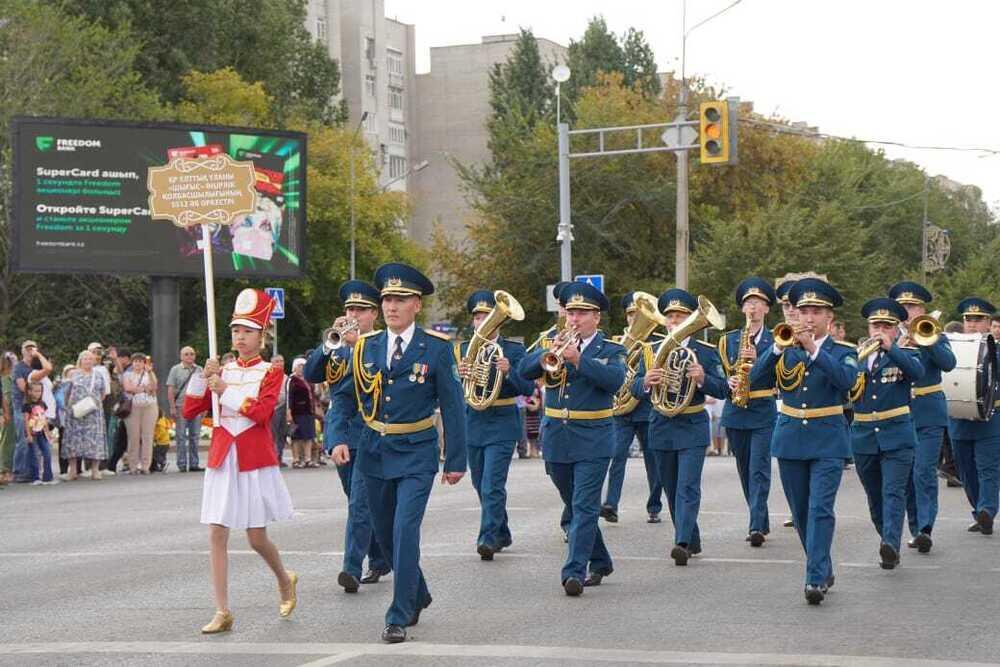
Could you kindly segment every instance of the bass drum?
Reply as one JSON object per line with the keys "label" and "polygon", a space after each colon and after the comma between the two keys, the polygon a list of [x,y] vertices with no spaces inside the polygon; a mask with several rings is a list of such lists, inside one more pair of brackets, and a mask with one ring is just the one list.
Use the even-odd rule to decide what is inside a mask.
{"label": "bass drum", "polygon": [[991,335],[954,333],[946,334],[956,359],[956,365],[953,370],[942,374],[942,387],[947,400],[949,416],[953,418],[980,421],[988,421],[993,415],[996,399],[998,362],[995,341]]}

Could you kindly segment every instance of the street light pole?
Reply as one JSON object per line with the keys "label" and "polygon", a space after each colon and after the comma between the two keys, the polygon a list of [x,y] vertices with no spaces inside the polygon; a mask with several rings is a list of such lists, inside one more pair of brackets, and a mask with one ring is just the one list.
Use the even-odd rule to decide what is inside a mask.
{"label": "street light pole", "polygon": [[568,124],[560,122],[558,126],[558,155],[559,177],[559,221],[557,239],[561,244],[560,281],[572,281],[572,261],[571,257],[572,229],[570,211],[570,184],[569,131]]}
{"label": "street light pole", "polygon": [[368,115],[368,111],[364,111],[361,116],[353,134],[351,139],[349,151],[349,181],[350,203],[350,277],[353,281],[356,276],[356,226],[355,203],[355,146],[359,132]]}

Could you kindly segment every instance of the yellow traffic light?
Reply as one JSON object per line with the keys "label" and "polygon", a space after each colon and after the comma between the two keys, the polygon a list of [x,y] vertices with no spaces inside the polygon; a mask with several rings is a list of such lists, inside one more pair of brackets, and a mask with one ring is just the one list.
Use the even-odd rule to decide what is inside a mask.
{"label": "yellow traffic light", "polygon": [[701,164],[707,164],[726,163],[730,161],[729,107],[727,101],[713,101],[701,103],[700,108],[700,128],[699,139]]}

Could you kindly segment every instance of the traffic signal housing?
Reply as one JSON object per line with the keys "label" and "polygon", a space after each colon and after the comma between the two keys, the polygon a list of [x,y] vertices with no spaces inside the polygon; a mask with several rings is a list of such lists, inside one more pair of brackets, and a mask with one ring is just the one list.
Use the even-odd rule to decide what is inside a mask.
{"label": "traffic signal housing", "polygon": [[705,102],[701,103],[699,116],[700,122],[699,140],[700,150],[700,159],[702,164],[736,164],[736,116],[738,104],[738,99]]}

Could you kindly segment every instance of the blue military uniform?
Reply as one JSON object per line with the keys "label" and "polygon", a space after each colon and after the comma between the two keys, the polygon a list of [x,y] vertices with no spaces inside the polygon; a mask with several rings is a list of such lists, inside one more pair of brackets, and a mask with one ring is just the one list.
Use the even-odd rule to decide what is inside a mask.
{"label": "blue military uniform", "polygon": [[[854,419],[852,425],[852,447],[858,475],[866,492],[871,518],[881,539],[879,551],[882,569],[892,569],[898,564],[902,527],[904,517],[907,481],[911,478],[916,438],[910,408],[912,384],[923,377],[924,369],[916,349],[900,347],[894,342],[886,352],[881,348],[862,361],[855,386],[849,396],[854,404]],[[869,300],[863,307],[861,313],[871,323],[884,323],[896,327],[908,315],[902,305],[887,296]]]}
{"label": "blue military uniform", "polygon": [[[363,558],[368,557],[370,572],[364,578],[365,583],[372,582],[391,571],[391,565],[383,554],[373,531],[363,475],[354,473],[359,443],[369,434],[360,415],[356,411],[346,424],[337,424],[337,420],[348,412],[338,405],[338,386],[347,385],[340,394],[340,400],[355,400],[352,394],[353,380],[349,371],[352,349],[345,345],[333,350],[322,343],[308,355],[303,376],[311,383],[328,383],[331,401],[324,419],[324,448],[329,454],[337,443],[334,434],[346,431],[350,460],[337,468],[343,490],[348,499],[348,512],[346,525],[343,568],[337,582],[349,592],[356,592],[362,579]],[[380,294],[371,284],[358,280],[350,280],[340,286],[339,296],[345,307],[378,308]]]}
{"label": "blue military uniform", "polygon": [[[806,553],[806,599],[812,604],[819,604],[833,580],[832,562],[830,553],[835,524],[834,505],[845,461],[851,455],[843,405],[857,378],[858,364],[854,345],[835,342],[828,334],[818,344],[815,354],[810,355],[797,345],[783,350],[773,346],[757,359],[751,372],[751,382],[755,383],[766,377],[775,376],[782,402],[771,443],[772,455],[777,458],[783,487],[792,513],[794,524]],[[798,308],[812,306],[832,309],[842,304],[842,296],[831,286],[818,278],[805,278],[795,282],[789,293],[789,300]]]}
{"label": "blue military uniform", "polygon": [[[770,529],[768,507],[771,478],[771,464],[770,443],[776,418],[776,392],[774,375],[759,377],[756,384],[750,383],[749,402],[745,407],[737,406],[729,399],[724,406],[721,425],[725,428],[730,450],[736,458],[737,469],[749,513],[748,541],[755,547],[761,546]],[[744,301],[751,297],[762,299],[770,306],[776,302],[778,296],[767,282],[757,277],[751,277],[742,281],[736,288],[736,304],[742,309]],[[719,339],[719,354],[725,372],[729,377],[736,373],[740,356],[740,341],[744,330],[736,329],[725,334]],[[773,345],[773,336],[762,323],[761,328],[750,338],[758,357]]]}
{"label": "blue military uniform", "polygon": [[[954,452],[954,456],[967,497],[972,507],[972,512],[975,522],[968,530],[989,535],[993,533],[993,526],[1000,502],[1000,410],[995,409],[989,421],[979,421],[951,418],[949,426],[949,434]],[[964,319],[989,317],[997,311],[991,303],[977,297],[969,297],[960,302],[959,311]],[[999,399],[995,407],[1000,407]]]}
{"label": "blue military uniform", "polygon": [[[506,484],[514,448],[521,437],[523,428],[520,411],[516,403],[517,396],[533,394],[534,385],[516,372],[525,355],[525,349],[521,343],[497,336],[496,343],[511,365],[511,370],[503,379],[499,395],[489,408],[479,410],[466,406],[466,424],[469,467],[473,484],[481,503],[481,519],[476,548],[483,560],[492,560],[494,553],[512,544],[506,508],[507,497]],[[496,304],[493,292],[481,290],[475,292],[468,298],[467,309],[470,314],[489,313]],[[465,357],[470,342],[466,341],[455,346],[456,361]],[[490,383],[498,371],[494,368],[491,372]]]}
{"label": "blue military uniform", "polygon": [[[605,546],[598,523],[602,487],[613,451],[614,427],[612,416],[613,397],[625,378],[624,348],[608,340],[599,330],[584,344],[578,364],[565,363],[561,372],[547,373],[542,366],[544,349],[528,354],[522,363],[520,372],[527,379],[545,378],[545,418],[542,424],[543,455],[546,462],[546,471],[557,488],[565,505],[571,508],[568,534],[569,552],[560,576],[567,595],[579,595],[586,583],[598,583],[613,570],[612,559]],[[608,303],[604,295],[589,284],[574,283],[561,290],[560,301],[568,309],[607,310]],[[589,567],[591,576],[585,579]]]}
{"label": "blue military uniform", "polygon": [[[665,489],[674,529],[674,547],[670,553],[677,565],[686,565],[690,556],[701,552],[701,540],[697,521],[701,497],[701,481],[706,449],[710,443],[710,430],[708,414],[705,410],[705,394],[724,399],[726,395],[726,382],[715,346],[703,341],[687,339],[681,343],[695,354],[698,364],[704,368],[705,376],[702,386],[695,388],[690,404],[677,415],[669,417],[655,409],[651,413],[648,436],[649,446],[653,451],[660,479]],[[698,308],[698,301],[687,291],[675,288],[666,291],[659,297],[658,308],[664,314],[675,311],[690,314]],[[647,367],[645,359],[632,386],[632,395],[638,398],[646,394],[644,383]],[[656,344],[653,350],[654,357],[664,343],[669,336]]]}
{"label": "blue military uniform", "polygon": [[[664,490],[660,483],[654,456],[648,445],[647,434],[651,407],[647,396],[643,395],[631,412],[615,415],[615,448],[608,475],[606,496],[601,511],[605,519],[617,521],[617,515],[631,444],[634,438],[638,440],[643,456],[649,492],[646,507],[649,523],[658,523],[662,505],[661,496]],[[621,304],[627,315],[637,309],[634,300],[636,292],[629,292],[622,299]],[[650,335],[649,343],[662,339],[662,334],[655,332]],[[647,344],[646,351],[651,349]]]}
{"label": "blue military uniform", "polygon": [[[913,470],[907,485],[907,516],[912,539],[908,544],[923,553],[929,552],[932,545],[931,536],[938,510],[938,489],[937,466],[948,421],[947,404],[942,387],[942,372],[952,371],[957,363],[947,337],[941,334],[933,345],[919,347],[921,363],[924,367],[924,376],[912,384],[911,414],[916,431]],[[927,305],[932,299],[931,293],[919,283],[904,281],[890,287],[888,296],[901,304]]]}
{"label": "blue military uniform", "polygon": [[[444,472],[464,473],[467,462],[463,396],[451,345],[444,336],[412,324],[404,332],[380,331],[361,336],[352,354],[351,381],[337,387],[337,403],[344,415],[337,420],[336,442],[346,442],[350,434],[344,426],[359,411],[369,432],[359,443],[356,465],[364,478],[376,536],[383,551],[391,556],[394,574],[392,603],[386,614],[384,640],[392,642],[405,640],[405,626],[416,623],[421,610],[430,605],[431,597],[419,564],[421,522],[439,465],[438,431],[435,427],[435,409],[439,407],[445,447]],[[433,284],[417,270],[400,263],[381,265],[374,276],[383,301],[390,296],[419,296],[433,293]]]}

